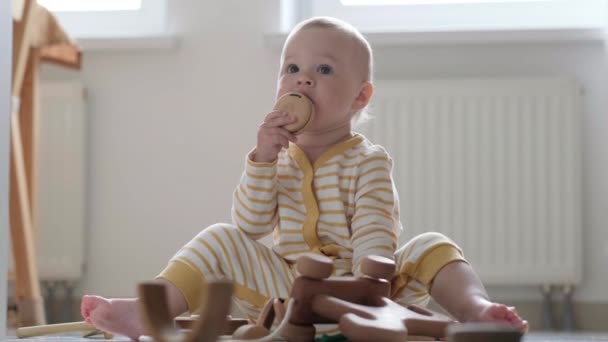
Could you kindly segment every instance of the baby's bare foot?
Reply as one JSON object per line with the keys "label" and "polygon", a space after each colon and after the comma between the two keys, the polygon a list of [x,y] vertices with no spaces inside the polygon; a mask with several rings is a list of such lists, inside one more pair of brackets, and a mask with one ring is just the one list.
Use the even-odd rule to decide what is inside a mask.
{"label": "baby's bare foot", "polygon": [[86,322],[103,331],[126,336],[134,340],[138,340],[139,336],[146,334],[142,323],[139,317],[136,299],[108,299],[97,296],[86,295],[82,297],[81,306],[81,313]]}
{"label": "baby's bare foot", "polygon": [[486,322],[504,323],[516,328],[525,333],[528,331],[528,322],[521,318],[514,307],[509,307],[503,304],[496,303],[485,301],[480,304],[477,310],[477,315],[472,315],[473,321]]}

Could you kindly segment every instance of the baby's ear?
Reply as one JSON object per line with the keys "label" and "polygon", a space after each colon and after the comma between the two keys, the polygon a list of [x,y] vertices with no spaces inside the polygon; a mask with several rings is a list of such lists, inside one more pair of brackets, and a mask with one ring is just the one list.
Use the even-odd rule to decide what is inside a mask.
{"label": "baby's ear", "polygon": [[373,92],[373,86],[371,82],[365,80],[361,86],[358,94],[351,108],[355,111],[359,111],[366,107],[371,99]]}

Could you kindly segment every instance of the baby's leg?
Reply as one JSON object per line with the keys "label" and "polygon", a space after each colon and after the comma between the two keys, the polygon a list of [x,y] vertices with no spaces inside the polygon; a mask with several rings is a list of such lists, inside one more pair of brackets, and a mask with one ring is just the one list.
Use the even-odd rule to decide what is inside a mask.
{"label": "baby's leg", "polygon": [[159,276],[171,282],[181,289],[185,295],[189,310],[194,312],[201,304],[201,299],[204,295],[205,283],[207,279],[220,278],[232,280],[234,285],[234,298],[237,305],[247,317],[255,319],[266,302],[270,298],[287,298],[295,276],[295,270],[283,259],[268,247],[254,240],[234,225],[226,224],[216,224],[204,230],[181,249],[173,258],[165,270]]}
{"label": "baby's leg", "polygon": [[524,331],[527,330],[527,323],[518,316],[514,309],[490,301],[483,285],[473,270],[463,257],[462,252],[454,242],[442,234],[436,233],[426,233],[415,237],[397,251],[395,257],[397,264],[398,273],[392,281],[392,290],[391,298],[395,301],[404,305],[413,304],[420,304],[425,305],[431,297],[457,319],[462,322],[471,321],[481,321],[504,322]]}
{"label": "baby's leg", "polygon": [[442,267],[451,262],[458,260],[464,260],[460,251],[456,245],[447,237],[438,233],[424,233],[413,238],[409,241],[395,253],[395,258],[397,269],[397,275],[392,279],[391,288],[392,290],[391,297],[394,301],[403,305],[417,304],[425,307],[431,299],[430,290],[432,281],[436,274]]}
{"label": "baby's leg", "polygon": [[[489,297],[482,283],[477,275],[469,264],[465,262],[453,262],[442,268],[436,275],[431,288],[431,295],[438,303],[461,321],[488,322],[506,323],[524,332],[528,331],[528,322],[522,319],[517,313],[514,307],[507,307],[506,305],[492,302]],[[460,284],[460,286],[454,286],[454,284]]]}
{"label": "baby's leg", "polygon": [[[148,333],[145,328],[139,313],[138,302],[138,298],[126,298],[108,299],[98,296],[85,295],[82,299],[81,304],[81,313],[86,322],[104,331],[126,336],[136,341],[140,336]],[[166,286],[170,313],[175,317],[186,310],[186,306],[185,301],[179,290],[172,284],[163,280],[158,281]]]}

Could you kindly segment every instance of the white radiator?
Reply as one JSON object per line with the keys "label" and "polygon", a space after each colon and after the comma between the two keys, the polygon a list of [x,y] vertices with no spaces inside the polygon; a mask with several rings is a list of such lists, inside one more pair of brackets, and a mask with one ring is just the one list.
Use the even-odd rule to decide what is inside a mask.
{"label": "white radiator", "polygon": [[86,202],[85,190],[86,162],[86,130],[87,124],[85,108],[84,89],[80,81],[45,81],[40,83],[38,136],[37,185],[36,202],[34,207],[37,224],[37,234],[36,249],[40,280],[63,280],[73,281],[81,279],[84,262],[84,249]]}
{"label": "white radiator", "polygon": [[363,131],[374,141],[386,147],[394,159],[394,174],[401,201],[401,216],[405,229],[402,242],[421,232],[434,231],[445,233],[459,244],[485,283],[497,285],[578,284],[582,276],[581,167],[580,126],[581,107],[579,86],[566,79],[487,79],[475,80],[377,81],[372,114],[374,118]]}

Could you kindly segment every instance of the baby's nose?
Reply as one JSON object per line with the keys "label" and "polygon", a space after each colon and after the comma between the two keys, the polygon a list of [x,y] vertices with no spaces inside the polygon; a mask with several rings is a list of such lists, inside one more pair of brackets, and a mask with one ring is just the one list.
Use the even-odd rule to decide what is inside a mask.
{"label": "baby's nose", "polygon": [[305,75],[301,75],[297,80],[297,84],[300,86],[312,86],[314,85],[314,81],[309,77]]}

